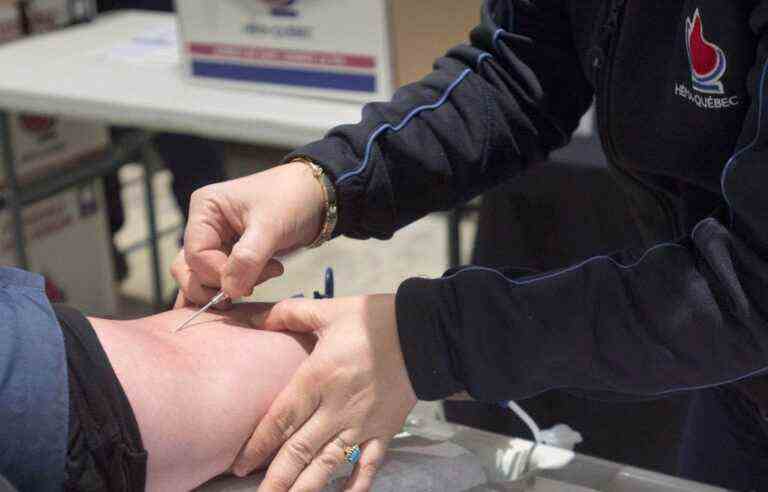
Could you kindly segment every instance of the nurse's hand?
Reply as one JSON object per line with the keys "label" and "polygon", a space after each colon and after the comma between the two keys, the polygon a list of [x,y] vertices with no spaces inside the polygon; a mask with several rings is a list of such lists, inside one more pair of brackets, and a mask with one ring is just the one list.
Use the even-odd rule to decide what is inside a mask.
{"label": "nurse's hand", "polygon": [[176,307],[182,307],[190,302],[199,305],[206,304],[222,287],[232,300],[250,295],[255,285],[282,274],[282,265],[272,257],[310,244],[319,234],[325,206],[322,187],[308,166],[302,163],[295,162],[243,178],[201,188],[192,195],[189,219],[184,238],[185,247],[177,257],[171,270],[181,288]]}
{"label": "nurse's hand", "polygon": [[259,492],[319,491],[326,485],[336,468],[345,462],[344,447],[360,444],[362,454],[346,489],[357,492],[368,491],[392,437],[401,431],[407,416],[417,401],[407,373],[397,332],[394,295],[379,295],[366,297],[317,301],[293,299],[280,302],[262,319],[253,322],[263,329],[315,333],[319,339],[314,351],[296,373],[288,387],[278,396],[235,462],[233,472],[241,477],[264,465],[277,452]]}

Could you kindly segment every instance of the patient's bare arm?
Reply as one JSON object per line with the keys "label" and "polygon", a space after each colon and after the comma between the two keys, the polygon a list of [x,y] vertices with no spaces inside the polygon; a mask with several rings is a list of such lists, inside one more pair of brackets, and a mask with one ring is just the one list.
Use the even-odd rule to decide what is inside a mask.
{"label": "patient's bare arm", "polygon": [[133,321],[90,320],[133,407],[149,457],[147,490],[189,490],[226,471],[270,404],[311,350],[315,339],[250,329],[250,319],[268,308],[263,305],[240,305],[233,312],[204,314],[185,332],[172,335],[171,330],[192,314],[191,310],[183,309]]}

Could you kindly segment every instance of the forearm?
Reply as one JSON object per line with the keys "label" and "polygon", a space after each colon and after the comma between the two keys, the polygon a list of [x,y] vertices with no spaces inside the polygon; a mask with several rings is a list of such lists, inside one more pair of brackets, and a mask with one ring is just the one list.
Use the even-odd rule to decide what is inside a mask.
{"label": "forearm", "polygon": [[592,91],[585,79],[573,46],[569,18],[558,1],[538,2],[534,8],[528,1],[504,2],[487,2],[480,25],[472,33],[470,44],[456,47],[436,63],[435,70],[421,81],[400,89],[391,102],[366,105],[360,124],[337,127],[324,139],[297,150],[288,159],[304,156],[323,166],[334,179],[338,190],[340,218],[337,232],[356,238],[386,238],[402,227],[432,211],[450,208],[498,184],[531,164],[544,160],[549,151],[565,144],[592,100]]}
{"label": "forearm", "polygon": [[[237,454],[276,395],[287,383],[298,365],[306,358],[311,346],[310,340],[283,334],[258,331],[248,327],[248,318],[254,308],[242,308],[226,315],[207,314],[186,331],[175,336],[170,331],[189,315],[189,310],[178,310],[135,321],[116,322],[95,319],[91,321],[134,410],[149,457],[147,490],[188,490],[228,470]],[[234,314],[240,323],[231,321]]]}
{"label": "forearm", "polygon": [[762,273],[768,270],[767,262],[713,218],[698,226],[691,238],[656,246],[643,253],[598,256],[573,267],[537,276],[517,277],[489,269],[469,268],[451,273],[441,280],[412,279],[398,292],[398,323],[411,378],[420,398],[441,398],[456,391],[467,390],[476,398],[488,401],[525,398],[557,387],[638,399],[732,382],[768,371],[768,331],[765,327],[768,286]]}

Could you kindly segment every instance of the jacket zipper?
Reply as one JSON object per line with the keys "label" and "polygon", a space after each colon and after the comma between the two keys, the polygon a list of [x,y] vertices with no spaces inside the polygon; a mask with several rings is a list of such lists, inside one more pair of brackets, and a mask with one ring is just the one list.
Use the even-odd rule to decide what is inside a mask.
{"label": "jacket zipper", "polygon": [[598,122],[600,137],[609,162],[612,168],[627,180],[640,188],[654,198],[660,206],[674,238],[678,232],[672,208],[666,197],[638,178],[618,164],[619,160],[611,135],[610,116],[610,84],[616,47],[615,39],[620,27],[622,17],[625,11],[627,0],[615,0],[608,10],[606,19],[599,29],[596,38],[596,42],[593,48],[592,65],[598,100]]}

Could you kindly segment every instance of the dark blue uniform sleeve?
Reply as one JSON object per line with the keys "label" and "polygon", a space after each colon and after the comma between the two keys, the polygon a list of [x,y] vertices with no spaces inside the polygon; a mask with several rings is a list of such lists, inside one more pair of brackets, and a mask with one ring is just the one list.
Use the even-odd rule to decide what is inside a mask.
{"label": "dark blue uniform sleeve", "polygon": [[573,43],[568,15],[557,0],[531,2],[527,0],[486,1],[480,24],[471,34],[471,43],[454,48],[436,63],[434,72],[421,81],[398,90],[392,102],[367,104],[360,123],[338,127],[321,140],[299,149],[286,158],[307,157],[325,168],[334,178],[338,192],[340,217],[336,232],[355,238],[388,238],[397,230],[430,212],[450,208],[473,197],[545,158],[550,151],[565,144],[592,100],[593,90],[584,76]]}
{"label": "dark blue uniform sleeve", "polygon": [[440,280],[412,279],[402,284],[396,300],[400,337],[410,375],[419,398],[437,399],[465,389],[477,399],[493,401],[521,398],[556,388],[573,389],[606,396],[648,397],[740,381],[768,372],[768,194],[764,189],[768,176],[768,113],[765,109],[768,86],[768,2],[762,2],[751,17],[751,27],[761,39],[749,83],[751,105],[735,153],[723,168],[722,187],[726,213],[700,222],[686,237],[636,253],[629,252],[596,257],[569,268],[532,277],[516,277],[507,272],[472,267],[450,273]]}

